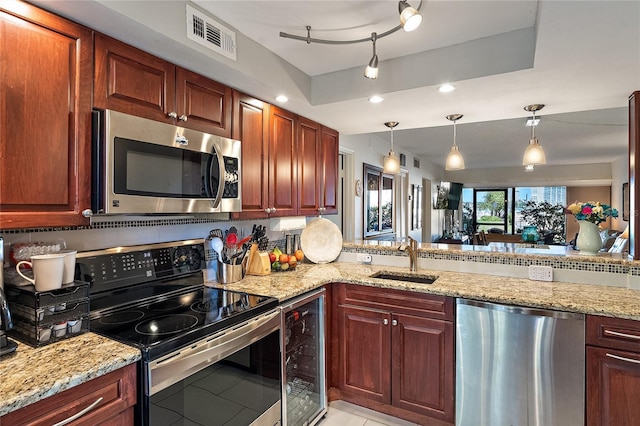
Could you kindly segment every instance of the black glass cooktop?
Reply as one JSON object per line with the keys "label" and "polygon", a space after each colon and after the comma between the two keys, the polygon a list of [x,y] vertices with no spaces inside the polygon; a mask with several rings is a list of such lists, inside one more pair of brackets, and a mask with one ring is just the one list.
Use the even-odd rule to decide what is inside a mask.
{"label": "black glass cooktop", "polygon": [[159,297],[123,307],[96,312],[92,312],[90,326],[91,330],[127,344],[140,348],[145,359],[151,360],[199,340],[209,335],[272,309],[278,306],[278,299],[216,288],[202,286],[174,293],[167,297]]}
{"label": "black glass cooktop", "polygon": [[129,247],[121,247],[92,252],[79,253],[77,261],[76,278],[90,282],[90,330],[141,349],[144,360],[151,360],[198,341],[212,334],[278,307],[278,299],[204,286],[201,269],[204,265],[204,249],[201,239],[188,241]]}

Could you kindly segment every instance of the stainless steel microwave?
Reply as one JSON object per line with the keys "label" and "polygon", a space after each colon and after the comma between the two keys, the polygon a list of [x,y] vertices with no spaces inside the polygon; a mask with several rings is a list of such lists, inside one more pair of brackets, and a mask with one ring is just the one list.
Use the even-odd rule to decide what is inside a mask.
{"label": "stainless steel microwave", "polygon": [[92,210],[94,214],[170,214],[193,213],[223,213],[241,211],[241,141],[234,140],[110,110],[95,110],[93,114],[92,145]]}

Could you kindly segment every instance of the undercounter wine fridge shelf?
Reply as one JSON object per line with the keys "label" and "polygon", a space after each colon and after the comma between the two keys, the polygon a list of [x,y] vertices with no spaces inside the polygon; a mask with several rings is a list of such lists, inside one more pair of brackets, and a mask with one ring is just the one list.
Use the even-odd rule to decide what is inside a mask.
{"label": "undercounter wine fridge shelf", "polygon": [[327,411],[327,399],[325,388],[324,311],[325,295],[323,289],[301,297],[283,307],[283,360],[283,424],[290,426],[311,426],[318,422]]}

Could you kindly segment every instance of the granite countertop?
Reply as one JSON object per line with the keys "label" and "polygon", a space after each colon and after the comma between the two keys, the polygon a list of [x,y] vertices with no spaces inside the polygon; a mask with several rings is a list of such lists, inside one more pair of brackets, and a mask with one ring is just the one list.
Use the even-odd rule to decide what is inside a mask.
{"label": "granite countertop", "polygon": [[[410,273],[407,267],[399,267],[342,262],[335,262],[329,264],[317,265],[302,263],[294,271],[280,272],[264,276],[247,276],[241,281],[225,285],[214,283],[207,283],[211,286],[275,297],[283,301],[329,283],[339,282],[428,293],[507,304],[640,320],[640,291],[617,287],[559,282],[545,282],[526,279],[480,274],[421,269],[416,273]],[[387,271],[405,274],[429,275],[438,277],[433,284],[423,284],[410,282],[370,278],[370,275],[381,271]]]}
{"label": "granite countertop", "polygon": [[19,345],[15,353],[0,358],[0,416],[28,405],[135,362],[141,358],[140,350],[92,333],[86,333],[38,348],[34,348],[13,339]]}

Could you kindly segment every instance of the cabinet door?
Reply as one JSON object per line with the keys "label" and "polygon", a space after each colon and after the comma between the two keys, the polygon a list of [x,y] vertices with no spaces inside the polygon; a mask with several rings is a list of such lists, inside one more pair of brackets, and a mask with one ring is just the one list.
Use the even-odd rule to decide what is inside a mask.
{"label": "cabinet door", "polygon": [[454,335],[452,323],[438,320],[407,315],[392,314],[392,352],[391,356],[392,368],[392,405],[406,410],[451,422],[454,418],[454,395],[453,382],[454,362],[453,343]]}
{"label": "cabinet door", "polygon": [[89,222],[80,213],[90,207],[90,171],[91,79],[93,51],[91,30],[85,28],[21,2],[1,2],[0,8],[0,114],[0,229],[83,225]]}
{"label": "cabinet door", "polygon": [[232,97],[232,91],[229,87],[183,68],[176,67],[176,111],[179,118],[178,123],[181,126],[225,137],[231,137]]}
{"label": "cabinet door", "polygon": [[297,119],[296,115],[280,108],[271,105],[270,119],[269,162],[269,185],[268,189],[269,199],[270,216],[291,216],[298,214],[297,201],[297,186],[296,123]]}
{"label": "cabinet door", "polygon": [[173,112],[177,114],[175,108],[175,65],[112,38],[96,33],[95,38],[95,58],[94,105],[98,108],[115,110],[126,113],[173,124],[175,120],[168,115]]}
{"label": "cabinet door", "polygon": [[316,215],[322,212],[319,210],[321,199],[322,169],[322,162],[320,146],[321,138],[321,126],[313,121],[301,117],[298,118],[297,133],[298,138],[297,143],[298,181],[299,214],[304,215]]}
{"label": "cabinet door", "polygon": [[382,311],[345,306],[340,306],[338,314],[339,330],[338,344],[339,348],[339,387],[352,395],[387,404],[391,403],[390,360],[390,314]]}
{"label": "cabinet door", "polygon": [[640,424],[640,404],[638,404],[638,395],[640,395],[640,354],[636,353],[587,346],[587,426],[631,426]]}
{"label": "cabinet door", "polygon": [[322,214],[333,214],[337,213],[339,174],[340,167],[339,162],[339,135],[337,131],[326,127],[322,127],[321,153],[322,165],[322,177],[321,200],[320,206],[324,208]]}
{"label": "cabinet door", "polygon": [[77,426],[112,425],[117,426],[134,425],[133,407],[136,403],[137,398],[136,387],[136,365],[129,365],[32,404],[20,409],[9,413],[0,419],[0,424],[16,426],[22,425],[37,426],[49,426],[66,420],[84,411],[85,413],[72,422],[66,424]]}
{"label": "cabinet door", "polygon": [[269,199],[269,148],[268,144],[269,136],[269,104],[263,102],[244,94],[234,91],[234,116],[232,137],[242,141],[241,175],[242,189],[242,212],[232,214],[233,219],[266,218]]}

